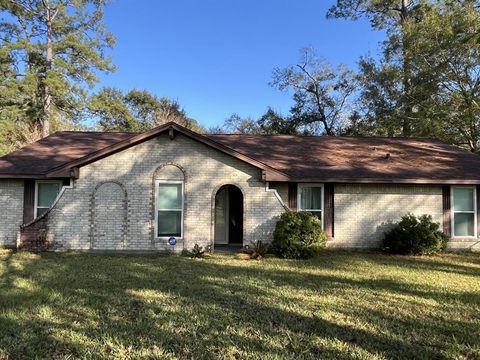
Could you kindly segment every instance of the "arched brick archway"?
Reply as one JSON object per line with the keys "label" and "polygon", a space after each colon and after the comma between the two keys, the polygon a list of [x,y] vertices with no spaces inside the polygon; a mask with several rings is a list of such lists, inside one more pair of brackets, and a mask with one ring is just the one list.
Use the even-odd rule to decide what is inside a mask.
{"label": "arched brick archway", "polygon": [[120,182],[114,181],[107,181],[98,184],[93,191],[91,199],[91,208],[90,213],[91,217],[90,236],[90,249],[111,250],[125,249],[127,245],[128,203],[126,188]]}

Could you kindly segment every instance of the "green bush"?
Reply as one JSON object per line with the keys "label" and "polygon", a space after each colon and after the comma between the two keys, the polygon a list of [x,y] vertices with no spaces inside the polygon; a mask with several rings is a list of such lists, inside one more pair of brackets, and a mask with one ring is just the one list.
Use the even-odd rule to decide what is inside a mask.
{"label": "green bush", "polygon": [[445,251],[448,239],[440,230],[439,224],[434,223],[430,215],[423,215],[417,218],[414,214],[409,214],[402,217],[401,221],[395,225],[395,227],[386,233],[384,239],[384,249],[389,252],[394,254],[415,255],[432,254]]}
{"label": "green bush", "polygon": [[325,246],[327,239],[326,233],[321,228],[321,221],[315,216],[308,212],[297,212],[287,211],[281,215],[281,219],[277,222],[273,237],[272,246],[274,250],[280,257],[287,258],[308,258],[314,256],[320,252]]}

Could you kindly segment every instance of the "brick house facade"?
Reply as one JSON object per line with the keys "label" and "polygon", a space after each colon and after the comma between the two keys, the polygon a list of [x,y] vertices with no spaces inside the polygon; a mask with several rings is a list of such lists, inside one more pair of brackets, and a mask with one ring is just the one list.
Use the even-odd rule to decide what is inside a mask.
{"label": "brick house facade", "polygon": [[[238,145],[227,146],[226,137],[205,136],[194,133],[175,124],[169,124],[142,134],[112,135],[112,139],[89,133],[78,134],[89,141],[76,148],[71,144],[61,158],[43,160],[39,152],[50,154],[60,145],[52,145],[55,135],[31,148],[33,159],[26,162],[26,148],[0,159],[0,197],[3,207],[0,217],[0,245],[33,248],[45,247],[52,250],[180,250],[189,249],[195,245],[212,246],[238,241],[244,245],[257,240],[270,243],[277,219],[286,209],[301,210],[305,203],[304,196],[313,196],[309,206],[315,206],[329,237],[328,246],[340,248],[372,248],[380,246],[384,232],[407,213],[430,214],[452,238],[451,248],[474,249],[480,247],[477,232],[477,186],[480,182],[480,176],[458,179],[439,179],[427,181],[420,178],[407,180],[369,180],[360,172],[357,178],[319,179],[308,174],[299,180],[295,169],[286,172],[288,162],[268,163],[261,156],[261,150],[249,154]],[[474,193],[474,224],[470,220],[469,209],[455,212],[451,204]],[[56,180],[62,188],[47,209],[42,209],[42,183],[47,196]],[[473,232],[467,236],[453,236],[454,231],[469,231],[472,225]],[[476,155],[468,154],[468,160],[480,162]],[[177,242],[174,247],[168,242],[173,236]],[[459,194],[454,200],[452,193]],[[320,202],[315,202],[316,193]],[[460,156],[467,156],[459,150]]]}

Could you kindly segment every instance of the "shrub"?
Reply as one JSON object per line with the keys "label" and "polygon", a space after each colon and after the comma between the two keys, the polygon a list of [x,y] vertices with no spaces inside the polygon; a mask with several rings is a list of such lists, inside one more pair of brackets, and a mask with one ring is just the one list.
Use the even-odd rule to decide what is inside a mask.
{"label": "shrub", "polygon": [[269,246],[261,241],[254,241],[256,242],[252,243],[252,251],[251,258],[254,259],[259,259],[263,258],[267,254],[269,250]]}
{"label": "shrub", "polygon": [[[255,259],[259,260],[266,256],[269,250],[269,248],[268,244],[265,244],[261,241],[254,241],[256,242],[251,242],[251,245],[240,250],[240,255],[236,257],[243,260]],[[247,256],[242,256],[245,255]]]}
{"label": "shrub", "polygon": [[297,212],[287,211],[281,215],[280,219],[277,223],[273,236],[272,246],[274,250],[280,257],[287,258],[308,258],[314,256],[320,252],[325,246],[327,239],[326,233],[321,228],[321,222],[317,217],[308,212]]}
{"label": "shrub", "polygon": [[200,246],[196,243],[193,247],[189,254],[190,257],[193,258],[200,258],[204,257],[205,253],[205,250]]}
{"label": "shrub", "polygon": [[414,214],[409,214],[402,217],[401,221],[393,228],[385,234],[384,241],[384,249],[389,252],[394,254],[415,255],[434,254],[445,250],[448,238],[441,232],[438,223],[434,223],[430,215],[423,215],[417,218]]}

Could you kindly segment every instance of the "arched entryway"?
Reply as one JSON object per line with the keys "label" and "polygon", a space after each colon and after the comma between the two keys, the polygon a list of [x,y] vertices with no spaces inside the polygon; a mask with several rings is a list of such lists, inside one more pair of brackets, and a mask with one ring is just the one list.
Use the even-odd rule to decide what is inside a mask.
{"label": "arched entryway", "polygon": [[215,196],[214,225],[214,243],[220,245],[236,244],[240,245],[243,244],[244,222],[244,199],[242,191],[237,186],[231,185],[225,185],[219,188]]}

